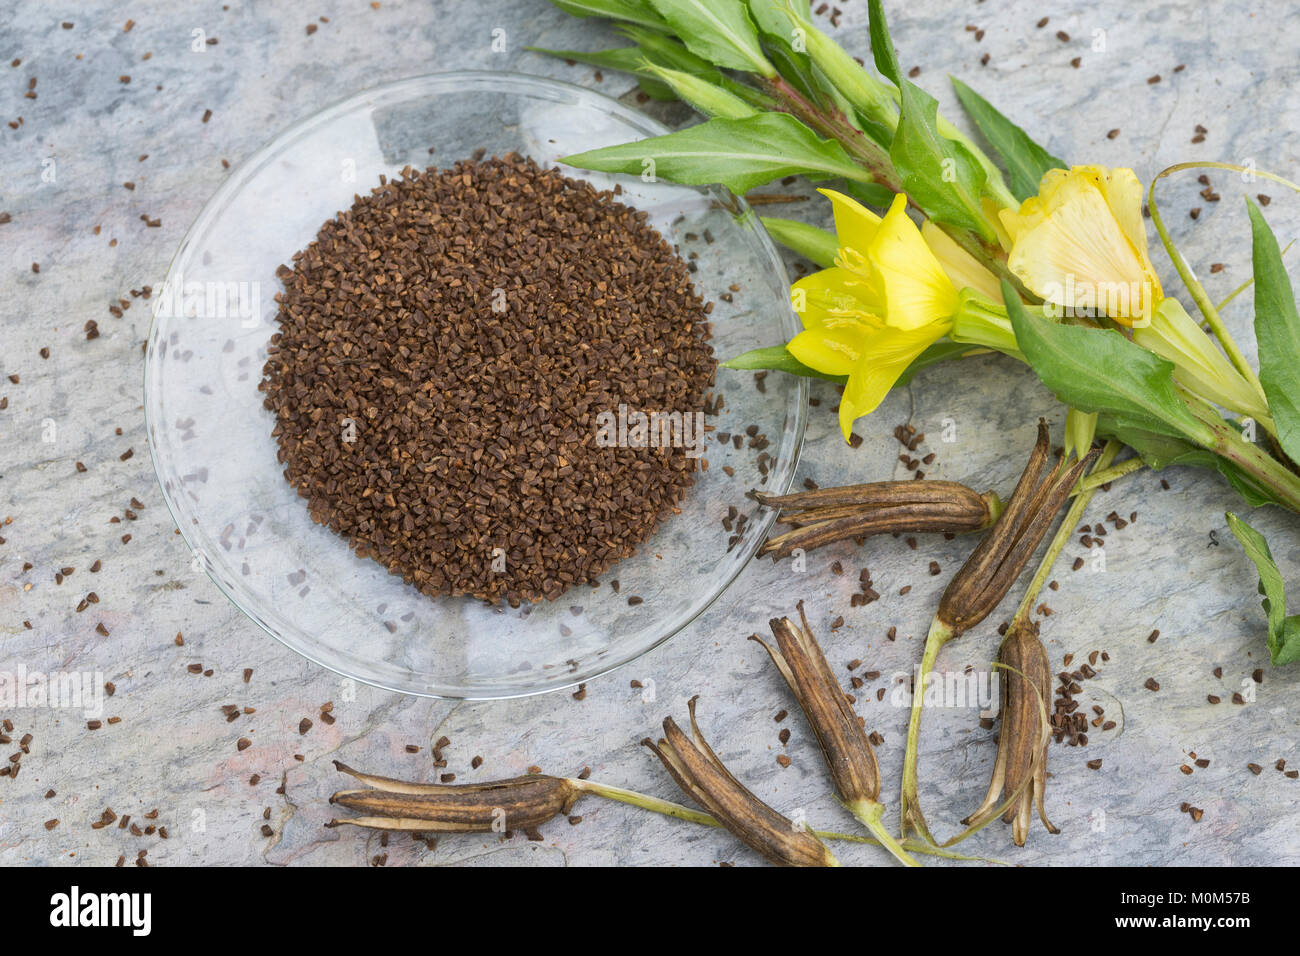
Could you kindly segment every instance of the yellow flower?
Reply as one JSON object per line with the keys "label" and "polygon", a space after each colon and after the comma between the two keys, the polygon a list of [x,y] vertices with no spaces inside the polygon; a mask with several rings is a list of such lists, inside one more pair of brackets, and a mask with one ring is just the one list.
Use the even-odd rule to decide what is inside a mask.
{"label": "yellow flower", "polygon": [[1073,314],[1104,314],[1125,325],[1146,325],[1163,294],[1149,257],[1141,209],[1142,187],[1132,169],[1085,166],[1049,171],[1041,178],[1039,194],[1026,200],[1018,210],[1002,210],[999,215],[1012,243],[1007,265],[1026,287],[1049,303]]}
{"label": "yellow flower", "polygon": [[[839,247],[835,266],[797,281],[792,288],[792,301],[805,327],[786,347],[802,363],[826,374],[849,377],[838,412],[842,431],[847,441],[855,419],[874,410],[910,363],[928,347],[948,333],[958,304],[958,289],[907,213],[907,198],[898,194],[883,220],[849,197],[829,190],[820,190],[832,201]],[[964,268],[982,268],[972,259],[968,262],[951,255]]]}

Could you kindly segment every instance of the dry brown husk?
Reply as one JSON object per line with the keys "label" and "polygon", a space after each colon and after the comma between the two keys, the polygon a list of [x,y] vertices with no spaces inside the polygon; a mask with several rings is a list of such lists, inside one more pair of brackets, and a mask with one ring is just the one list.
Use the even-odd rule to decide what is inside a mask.
{"label": "dry brown husk", "polygon": [[366,815],[331,820],[329,826],[352,825],[376,829],[424,832],[482,832],[510,830],[531,830],[561,814],[567,814],[582,793],[569,779],[539,774],[475,784],[420,784],[362,773],[335,760],[336,768],[368,785],[369,789],[340,791],[331,796],[330,802]]}
{"label": "dry brown husk", "polygon": [[836,541],[882,534],[939,532],[962,533],[987,527],[994,519],[998,501],[992,492],[980,494],[954,481],[906,481],[868,483],[776,496],[753,491],[752,496],[763,505],[782,510],[777,523],[792,525],[794,529],[768,538],[758,553],[780,559],[798,549],[808,551]]}
{"label": "dry brown husk", "polygon": [[736,836],[771,862],[787,866],[839,866],[838,861],[818,838],[766,804],[736,779],[712,750],[698,728],[695,713],[696,697],[688,703],[693,738],[686,735],[670,716],[663,720],[664,736],[656,744],[648,738],[641,742],[657,755],[670,775],[682,790]]}
{"label": "dry brown husk", "polygon": [[996,760],[989,788],[983,804],[964,823],[978,825],[996,812],[1000,803],[1008,798],[1014,800],[1002,818],[1012,826],[1013,839],[1018,847],[1025,844],[1032,819],[1032,810],[1036,804],[1044,827],[1051,833],[1059,832],[1046,816],[1044,804],[1049,738],[1046,708],[1052,677],[1047,654],[1039,638],[1037,623],[1028,622],[1011,627],[998,651],[1001,674],[1001,717]]}

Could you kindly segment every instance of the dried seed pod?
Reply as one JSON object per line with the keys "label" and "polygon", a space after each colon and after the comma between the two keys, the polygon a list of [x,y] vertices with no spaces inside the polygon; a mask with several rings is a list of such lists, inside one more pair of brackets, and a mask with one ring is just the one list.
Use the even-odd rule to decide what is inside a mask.
{"label": "dried seed pod", "polygon": [[765,648],[798,701],[815,733],[840,798],[847,804],[877,801],[880,788],[880,773],[874,751],[864,729],[835,678],[808,624],[802,600],[797,606],[801,623],[798,627],[788,618],[772,619],[769,623],[778,647],[773,648],[756,635],[750,637]]}
{"label": "dried seed pod", "polygon": [[797,606],[801,625],[796,625],[788,618],[773,619],[768,622],[778,645],[774,648],[756,635],[749,637],[763,646],[797,699],[817,738],[839,797],[856,817],[873,831],[882,844],[905,864],[918,865],[881,825],[884,807],[879,803],[880,777],[878,762],[862,722],[854,712],[845,693],[839,685],[808,623],[802,600]]}
{"label": "dried seed pod", "polygon": [[835,541],[887,533],[968,532],[989,526],[1000,511],[1001,503],[992,491],[982,495],[959,483],[947,481],[890,481],[831,488],[780,496],[751,492],[751,496],[761,504],[782,509],[777,522],[796,526],[793,530],[769,538],[760,550],[761,555],[787,556],[795,549],[810,550]]}
{"label": "dried seed pod", "polygon": [[341,791],[331,795],[330,802],[367,814],[367,816],[331,820],[328,826],[353,825],[376,829],[414,831],[483,832],[507,829],[530,830],[559,815],[568,813],[582,792],[566,778],[537,774],[484,783],[456,785],[408,783],[358,772],[336,761],[336,768],[370,785],[375,789]]}
{"label": "dried seed pod", "polygon": [[711,749],[699,730],[695,716],[696,697],[688,703],[694,740],[687,736],[670,717],[663,719],[664,737],[656,744],[648,738],[641,742],[656,754],[680,788],[736,836],[773,863],[792,866],[838,866],[838,861],[813,833],[798,826],[763,802],[734,777]]}
{"label": "dried seed pod", "polygon": [[975,825],[982,823],[1006,800],[1013,800],[1003,819],[1012,825],[1013,839],[1017,846],[1024,846],[1027,836],[1034,804],[1048,832],[1059,832],[1045,815],[1044,798],[1050,737],[1046,706],[1051,688],[1052,674],[1046,651],[1038,637],[1036,624],[1028,623],[1010,628],[998,652],[1001,666],[1001,721],[996,760],[988,792],[983,803],[964,823]]}
{"label": "dried seed pod", "polygon": [[1056,514],[1085,471],[1100,451],[1096,448],[1070,466],[1065,458],[1044,478],[1049,451],[1049,433],[1045,422],[1040,419],[1035,447],[1006,507],[946,588],[928,633],[914,693],[904,760],[902,795],[902,827],[905,835],[910,828],[934,843],[919,803],[917,755],[925,686],[942,646],[987,617],[1007,594],[1056,518]]}
{"label": "dried seed pod", "polygon": [[1083,473],[1099,452],[1095,449],[1069,466],[1065,458],[1043,479],[1049,448],[1049,435],[1046,423],[1040,419],[1036,444],[1026,468],[1004,510],[944,591],[937,616],[954,637],[977,624],[993,611],[1010,589],[1055,519],[1057,513]]}

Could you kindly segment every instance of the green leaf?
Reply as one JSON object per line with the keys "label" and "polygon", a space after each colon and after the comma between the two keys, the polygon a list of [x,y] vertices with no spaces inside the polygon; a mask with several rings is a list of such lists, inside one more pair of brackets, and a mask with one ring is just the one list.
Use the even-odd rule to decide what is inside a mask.
{"label": "green leaf", "polygon": [[878,71],[896,85],[901,86],[901,73],[885,16],[882,0],[869,0],[869,32],[873,58]]}
{"label": "green leaf", "polygon": [[977,93],[955,76],[951,81],[957,96],[963,107],[984,137],[1001,158],[1009,175],[1009,187],[1016,198],[1022,201],[1037,194],[1041,178],[1049,169],[1068,168],[1064,162],[1049,153]]}
{"label": "green leaf", "polygon": [[1276,642],[1277,646],[1276,653],[1270,646],[1270,655],[1272,663],[1276,666],[1281,666],[1292,663],[1300,658],[1300,615],[1291,615],[1284,620],[1283,632]]}
{"label": "green leaf", "polygon": [[832,267],[838,251],[838,240],[834,233],[796,220],[774,217],[761,217],[761,222],[771,237],[780,244],[824,268]]}
{"label": "green leaf", "polygon": [[671,37],[651,29],[633,25],[622,25],[616,30],[638,45],[644,54],[655,63],[669,68],[691,73],[708,79],[715,82],[722,78],[722,73],[709,62],[689,51],[682,43]]}
{"label": "green leaf", "polygon": [[847,376],[832,376],[806,366],[789,353],[785,345],[754,349],[721,363],[721,367],[740,370],[776,370],[802,377],[817,378],[842,384],[847,380]]}
{"label": "green leaf", "polygon": [[[794,28],[785,0],[748,0],[749,14],[759,30],[765,51],[783,77],[798,89],[800,93],[820,106],[821,94],[814,81],[810,60],[805,51],[797,51],[793,48]],[[793,5],[796,11],[808,15],[808,0],[794,0]]]}
{"label": "green leaf", "polygon": [[741,0],[650,0],[654,8],[693,53],[721,67],[756,73],[768,77],[775,76],[775,69],[763,54],[756,30]]}
{"label": "green leaf", "polygon": [[1280,666],[1300,659],[1300,615],[1287,616],[1284,583],[1264,536],[1230,511],[1226,516],[1230,529],[1256,567],[1260,578],[1258,589],[1263,598],[1262,605],[1268,617],[1268,647],[1273,665]]}
{"label": "green leaf", "polygon": [[1153,433],[1142,428],[1125,419],[1103,414],[1099,419],[1097,429],[1099,435],[1114,438],[1133,448],[1146,465],[1156,471],[1172,466],[1201,467],[1219,472],[1250,507],[1255,508],[1272,504],[1286,506],[1274,491],[1230,461],[1181,439]]}
{"label": "green leaf", "polygon": [[981,198],[988,175],[977,158],[962,144],[938,133],[938,103],[933,97],[904,78],[900,86],[901,97],[899,121],[890,150],[890,157],[899,175],[903,189],[934,221],[966,229],[992,242],[995,236],[984,214]]}
{"label": "green leaf", "polygon": [[1254,326],[1258,345],[1260,381],[1277,428],[1278,441],[1291,460],[1300,460],[1300,320],[1290,279],[1283,264],[1277,241],[1256,203],[1247,198],[1252,229],[1253,269],[1255,289],[1255,309]]}
{"label": "green leaf", "polygon": [[633,23],[663,31],[670,29],[667,23],[655,11],[647,0],[550,0],[556,7],[565,12],[578,17],[596,17],[612,19]]}
{"label": "green leaf", "polygon": [[[879,72],[898,86],[900,116],[894,142],[899,151],[891,150],[891,157],[906,190],[931,219],[973,231],[986,242],[996,241],[995,231],[984,215],[980,199],[986,194],[1000,205],[1009,205],[1013,199],[998,169],[966,136],[938,114],[937,100],[902,76],[889,32],[881,0],[869,0],[869,29],[874,60]],[[899,149],[900,138],[906,145]]]}
{"label": "green leaf", "polygon": [[636,43],[650,62],[661,67],[688,73],[710,82],[739,97],[754,106],[763,109],[773,109],[777,102],[774,98],[728,76],[710,63],[692,53],[682,44],[669,36],[636,26],[624,25],[617,30]]}
{"label": "green leaf", "polygon": [[719,183],[739,194],[788,175],[804,175],[817,180],[840,176],[862,180],[870,175],[851,161],[839,143],[822,139],[792,116],[784,113],[764,113],[740,119],[715,119],[671,134],[580,153],[561,160],[571,166],[613,173],[650,174],[671,181],[696,185]]}
{"label": "green leaf", "polygon": [[1097,423],[1097,435],[1114,438],[1131,447],[1148,467],[1156,472],[1171,466],[1184,465],[1212,468],[1216,456],[1181,439],[1151,432],[1134,424],[1123,416],[1101,415]]}
{"label": "green leaf", "polygon": [[1173,364],[1132,343],[1117,331],[1059,324],[1041,315],[1031,315],[1008,282],[1003,281],[1003,294],[1019,347],[1042,382],[1064,403],[1084,411],[1108,414],[1150,432],[1206,445],[1214,441],[1207,425],[1197,420],[1175,390],[1172,378]]}
{"label": "green leaf", "polygon": [[674,100],[678,97],[670,86],[654,76],[646,67],[646,55],[636,47],[619,48],[593,52],[566,50],[553,50],[545,48],[526,46],[527,50],[554,57],[588,64],[603,69],[610,69],[635,74],[641,87],[646,94],[657,100]]}

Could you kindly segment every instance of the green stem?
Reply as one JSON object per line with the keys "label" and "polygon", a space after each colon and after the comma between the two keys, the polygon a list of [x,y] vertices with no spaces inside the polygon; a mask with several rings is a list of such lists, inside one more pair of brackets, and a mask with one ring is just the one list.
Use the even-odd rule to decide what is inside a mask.
{"label": "green stem", "polygon": [[[568,782],[576,789],[586,794],[626,804],[684,821],[715,828],[723,825],[710,814],[680,804],[627,789],[590,780],[569,778]],[[882,827],[876,838],[857,834],[815,829],[810,831],[821,840],[847,842],[884,847],[904,862],[908,861],[907,851],[957,860],[1002,863],[997,860],[963,855],[911,839],[896,840]],[[918,865],[913,859],[908,865]]]}
{"label": "green stem", "polygon": [[614,801],[620,802],[686,821],[709,826],[719,826],[718,821],[709,814],[686,806],[623,788],[600,783],[595,781],[570,778],[568,782],[583,793],[599,796]]}
{"label": "green stem", "polygon": [[921,865],[909,855],[883,824],[882,819],[885,809],[884,805],[874,800],[862,800],[850,803],[849,808],[856,818],[876,836],[882,846],[889,850],[905,866],[917,867]]}
{"label": "green stem", "polygon": [[[1111,463],[1123,446],[1119,441],[1112,439],[1106,443],[1088,478],[1080,483],[1080,488],[1041,561],[1035,574],[1012,619],[1008,632],[1020,625],[1031,615],[1034,602],[1046,583],[1055,562],[1066,544],[1073,535],[1083,513],[1101,482],[1089,488],[1088,481],[1096,477],[1104,477]],[[1116,467],[1123,468],[1136,460],[1140,468],[1141,460],[1135,458]]]}
{"label": "green stem", "polygon": [[1208,446],[1214,453],[1235,465],[1269,490],[1290,510],[1300,513],[1300,477],[1255,444],[1246,441],[1235,428],[1221,418],[1213,408],[1203,401],[1189,399],[1189,405],[1197,418],[1207,425],[1212,435],[1212,441]]}
{"label": "green stem", "polygon": [[841,114],[822,109],[812,103],[783,77],[777,76],[767,81],[770,92],[780,100],[784,109],[821,134],[835,140],[867,169],[875,181],[894,192],[901,192],[901,184],[887,154]]}
{"label": "green stem", "polygon": [[1148,208],[1155,228],[1179,275],[1232,364],[1267,404],[1267,400],[1257,375],[1237,345],[1204,287],[1193,273],[1176,247],[1160,215],[1154,196],[1155,187],[1159,180],[1182,170],[1207,166],[1244,171],[1242,167],[1213,163],[1182,163],[1168,167],[1152,178],[1148,191]]}
{"label": "green stem", "polygon": [[937,843],[930,833],[920,808],[918,786],[918,746],[926,681],[933,669],[941,648],[956,636],[952,628],[943,622],[936,615],[927,634],[925,648],[914,686],[911,712],[909,722],[901,791],[901,833],[905,838],[909,829],[913,829],[932,845]]}
{"label": "green stem", "polygon": [[[1080,483],[1080,492],[1089,492],[1145,467],[1145,464],[1140,457],[1134,457],[1111,467],[1099,466],[1095,465],[1093,469]],[[1098,465],[1103,460],[1099,458]]]}

